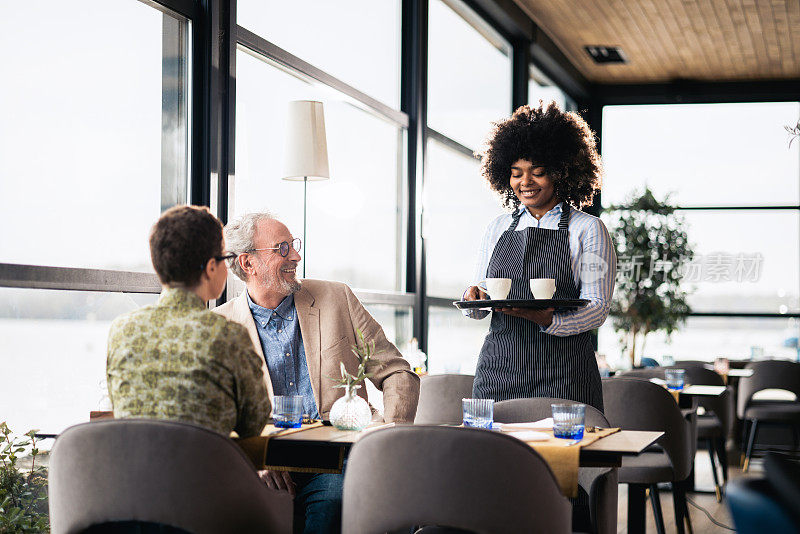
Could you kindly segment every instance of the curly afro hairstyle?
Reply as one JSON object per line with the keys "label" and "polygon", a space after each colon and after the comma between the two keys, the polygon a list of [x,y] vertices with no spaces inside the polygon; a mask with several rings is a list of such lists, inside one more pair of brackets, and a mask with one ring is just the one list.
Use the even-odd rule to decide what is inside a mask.
{"label": "curly afro hairstyle", "polygon": [[482,173],[492,190],[499,194],[505,207],[514,210],[521,204],[510,186],[511,165],[521,158],[544,168],[552,180],[556,197],[578,208],[591,204],[594,195],[601,188],[602,168],[593,133],[585,121],[576,112],[562,112],[554,102],[546,106],[540,101],[539,107],[523,106],[517,109],[509,119],[495,123],[490,135],[485,144],[485,150],[480,155],[482,162]]}

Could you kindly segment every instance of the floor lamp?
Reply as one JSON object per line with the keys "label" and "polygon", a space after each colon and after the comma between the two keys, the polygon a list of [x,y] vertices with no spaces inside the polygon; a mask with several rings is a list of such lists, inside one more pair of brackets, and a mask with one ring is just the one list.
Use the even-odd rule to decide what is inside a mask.
{"label": "floor lamp", "polygon": [[304,260],[302,277],[306,278],[306,267],[308,250],[307,227],[307,185],[309,181],[320,181],[329,179],[329,170],[323,106],[322,102],[303,100],[289,102],[288,108],[286,141],[282,179],[290,181],[302,181],[304,185],[303,214],[303,239],[305,243],[306,259]]}

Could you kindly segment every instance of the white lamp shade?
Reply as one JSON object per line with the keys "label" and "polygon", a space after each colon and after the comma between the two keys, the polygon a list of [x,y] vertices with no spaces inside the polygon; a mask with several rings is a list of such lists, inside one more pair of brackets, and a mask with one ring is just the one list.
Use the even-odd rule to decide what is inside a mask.
{"label": "white lamp shade", "polygon": [[286,140],[282,178],[286,180],[303,181],[316,181],[329,179],[329,170],[323,106],[322,102],[302,100],[289,102],[288,109]]}

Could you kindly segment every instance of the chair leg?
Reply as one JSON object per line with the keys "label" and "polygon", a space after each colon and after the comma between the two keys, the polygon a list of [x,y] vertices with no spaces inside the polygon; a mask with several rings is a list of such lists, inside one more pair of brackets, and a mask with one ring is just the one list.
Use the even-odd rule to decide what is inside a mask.
{"label": "chair leg", "polygon": [[740,466],[743,466],[746,457],[746,453],[747,439],[749,434],[748,430],[749,430],[750,421],[746,419],[742,419],[741,429],[742,427],[741,441],[739,449],[741,451],[741,455],[739,463]]}
{"label": "chair leg", "polygon": [[728,459],[726,445],[726,441],[725,437],[716,439],[716,448],[717,456],[721,465],[723,478],[723,485],[726,485],[728,481]]}
{"label": "chair leg", "polygon": [[683,486],[678,482],[672,482],[672,489],[676,529],[678,534],[685,534],[684,521],[684,512],[685,494]]}
{"label": "chair leg", "polygon": [[679,518],[678,509],[680,509],[681,520],[679,525],[676,525],[679,534],[684,534],[684,521],[687,534],[693,534],[693,530],[690,517],[686,496],[688,485],[686,481],[673,482],[673,498],[676,509],[676,523],[678,523]]}
{"label": "chair leg", "polygon": [[758,421],[754,419],[751,424],[748,442],[742,471],[747,472],[748,470],[757,431],[758,427]]}
{"label": "chair leg", "polygon": [[683,499],[682,499],[684,510],[684,516],[686,524],[686,527],[688,534],[693,534],[693,528],[689,511],[688,507],[688,503],[686,497],[686,490],[684,486],[683,495]]}
{"label": "chair leg", "polygon": [[665,534],[665,529],[661,505],[659,492],[657,484],[652,484],[650,487],[650,498],[654,516],[657,532],[659,534]]}
{"label": "chair leg", "polygon": [[628,532],[632,534],[637,533],[645,533],[646,529],[646,509],[645,490],[647,486],[643,484],[628,484]]}
{"label": "chair leg", "polygon": [[721,502],[721,488],[719,482],[716,466],[715,458],[715,454],[714,439],[708,439],[706,443],[710,459],[712,472],[717,500],[718,503]]}

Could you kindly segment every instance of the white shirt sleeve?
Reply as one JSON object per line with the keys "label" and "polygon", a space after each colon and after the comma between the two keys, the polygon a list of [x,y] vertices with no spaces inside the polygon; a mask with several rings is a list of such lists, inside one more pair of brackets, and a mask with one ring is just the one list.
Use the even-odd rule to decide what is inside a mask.
{"label": "white shirt sleeve", "polygon": [[616,253],[607,229],[600,219],[593,218],[587,227],[581,240],[580,283],[580,298],[590,300],[589,305],[572,312],[554,313],[552,325],[541,330],[545,333],[558,336],[568,336],[592,330],[603,324],[609,314],[616,275]]}

